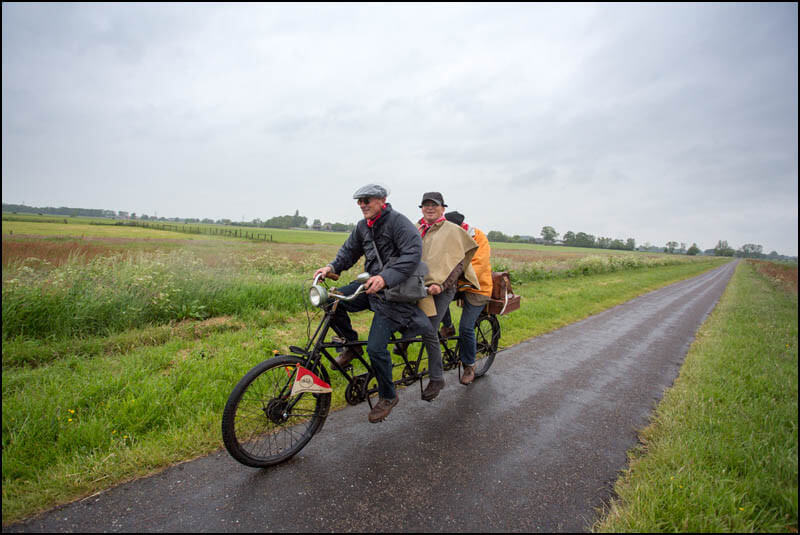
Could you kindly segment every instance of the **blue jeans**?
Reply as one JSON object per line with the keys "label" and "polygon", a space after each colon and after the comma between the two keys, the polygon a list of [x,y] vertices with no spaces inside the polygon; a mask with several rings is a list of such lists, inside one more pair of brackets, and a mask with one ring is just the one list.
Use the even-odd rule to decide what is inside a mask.
{"label": "blue jeans", "polygon": [[[391,356],[387,348],[388,343],[394,330],[393,325],[384,315],[375,311],[367,342],[367,352],[378,383],[379,396],[383,398],[392,399],[396,397],[396,392],[392,376],[392,363]],[[358,341],[358,335],[351,325],[348,312],[357,312],[370,309],[369,299],[366,294],[361,294],[352,301],[340,301],[334,316],[331,322],[331,326],[336,333],[349,341]],[[339,289],[341,293],[348,295],[354,292],[360,283],[354,282]]]}
{"label": "blue jeans", "polygon": [[[459,325],[459,354],[463,365],[474,365],[476,357],[476,341],[474,328],[477,320],[486,305],[472,305],[464,298],[463,303],[462,313]],[[448,310],[443,319],[445,325],[452,325],[452,321]]]}
{"label": "blue jeans", "polygon": [[379,397],[393,400],[396,396],[396,392],[392,376],[392,363],[391,356],[387,348],[388,343],[394,330],[391,325],[381,313],[375,312],[368,337],[367,350],[371,364],[374,370],[378,384]]}

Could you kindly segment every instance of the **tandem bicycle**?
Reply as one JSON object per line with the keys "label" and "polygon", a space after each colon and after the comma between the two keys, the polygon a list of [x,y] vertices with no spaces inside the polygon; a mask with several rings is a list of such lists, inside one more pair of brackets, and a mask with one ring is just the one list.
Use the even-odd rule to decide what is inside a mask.
{"label": "tandem bicycle", "polygon": [[[232,457],[244,465],[261,468],[284,462],[299,452],[322,427],[329,413],[332,393],[328,368],[341,374],[346,383],[344,398],[349,405],[356,405],[366,401],[371,408],[378,395],[377,381],[365,351],[344,368],[335,361],[335,355],[348,346],[366,347],[367,341],[346,342],[335,337],[326,341],[336,309],[341,301],[349,301],[365,291],[364,283],[371,275],[362,272],[355,280],[362,284],[350,295],[343,295],[316,276],[307,296],[310,304],[321,309],[323,314],[314,334],[310,335],[304,347],[289,346],[290,354],[273,356],[250,369],[233,389],[224,408],[222,419],[222,433],[224,445]],[[422,361],[428,362],[421,337],[393,337],[388,344],[400,358],[395,360],[393,367],[402,369],[394,385],[408,386],[418,381],[422,390],[422,379],[429,373]],[[477,347],[475,377],[482,377],[492,365],[497,352],[500,335],[500,326],[496,316],[484,310],[476,321],[475,334]],[[460,369],[458,336],[443,337],[439,334],[444,370]],[[338,279],[337,275],[329,274],[327,278]],[[309,315],[309,334],[312,319]],[[359,373],[354,365],[357,360]],[[327,359],[328,367],[322,363]]]}

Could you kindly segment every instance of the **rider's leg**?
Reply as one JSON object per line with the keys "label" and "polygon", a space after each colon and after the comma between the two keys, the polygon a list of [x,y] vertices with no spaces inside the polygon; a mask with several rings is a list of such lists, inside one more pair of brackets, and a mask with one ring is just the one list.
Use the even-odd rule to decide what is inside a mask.
{"label": "rider's leg", "polygon": [[375,372],[378,385],[379,397],[386,399],[394,399],[396,396],[395,388],[392,377],[392,362],[387,346],[393,331],[392,324],[380,312],[376,312],[374,315],[368,339],[367,350],[372,366]]}
{"label": "rider's leg", "polygon": [[[348,312],[358,312],[369,308],[369,302],[366,294],[361,294],[352,301],[340,301],[331,322],[331,326],[335,333],[349,342],[358,341],[358,334],[352,327]],[[354,358],[363,354],[363,350],[361,346],[351,346],[345,348],[335,360],[341,368],[347,367]],[[341,293],[346,295],[351,294],[357,289],[360,283],[354,282],[340,289]]]}
{"label": "rider's leg", "polygon": [[476,352],[476,342],[474,329],[476,321],[485,305],[476,305],[470,304],[468,300],[464,298],[463,303],[462,313],[459,325],[459,352],[462,363],[466,366],[470,366],[475,364]]}
{"label": "rider's leg", "polygon": [[[335,333],[349,341],[353,341],[358,340],[358,334],[352,327],[348,312],[357,312],[365,310],[369,308],[369,302],[366,294],[361,294],[352,301],[340,301],[331,322],[331,326]],[[346,295],[352,294],[359,287],[360,283],[354,282],[343,287],[339,291]]]}
{"label": "rider's leg", "polygon": [[430,381],[423,394],[423,399],[430,400],[434,398],[444,385],[444,381],[442,355],[437,332],[439,324],[455,294],[456,289],[452,288],[444,291],[434,297],[437,313],[435,316],[428,317],[431,323],[431,330],[423,332],[422,336],[428,355],[428,366],[430,377]]}
{"label": "rider's leg", "polygon": [[453,324],[449,308],[449,305],[442,319],[442,325],[445,327],[451,327],[454,325]]}

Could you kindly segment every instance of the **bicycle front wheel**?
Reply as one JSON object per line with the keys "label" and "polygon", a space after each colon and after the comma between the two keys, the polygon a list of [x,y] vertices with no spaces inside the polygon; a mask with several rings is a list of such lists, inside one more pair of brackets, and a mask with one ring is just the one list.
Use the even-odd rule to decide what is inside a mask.
{"label": "bicycle front wheel", "polygon": [[485,374],[491,366],[496,355],[500,337],[500,325],[495,315],[481,314],[476,322],[475,330],[476,348],[475,376],[479,377]]}
{"label": "bicycle front wheel", "polygon": [[[285,461],[300,451],[322,426],[330,408],[331,393],[315,394],[306,392],[292,396],[291,392],[298,366],[305,362],[299,357],[284,355],[272,358],[257,365],[246,374],[234,388],[223,411],[222,426],[223,441],[228,452],[240,463],[253,467],[267,467]],[[320,365],[311,370],[324,381],[329,382],[327,371]]]}

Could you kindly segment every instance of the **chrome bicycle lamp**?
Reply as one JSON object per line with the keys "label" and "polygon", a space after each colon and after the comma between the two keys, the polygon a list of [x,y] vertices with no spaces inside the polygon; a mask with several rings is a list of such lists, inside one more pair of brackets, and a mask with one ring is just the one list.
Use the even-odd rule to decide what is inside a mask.
{"label": "chrome bicycle lamp", "polygon": [[309,294],[309,299],[312,305],[317,307],[322,306],[328,301],[328,293],[326,288],[322,286],[314,284],[311,288]]}

